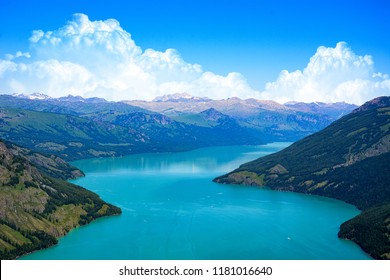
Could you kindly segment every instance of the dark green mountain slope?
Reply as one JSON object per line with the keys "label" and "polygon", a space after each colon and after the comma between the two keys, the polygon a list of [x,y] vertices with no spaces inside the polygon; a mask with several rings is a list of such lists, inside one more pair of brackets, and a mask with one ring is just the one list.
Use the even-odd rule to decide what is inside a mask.
{"label": "dark green mountain slope", "polygon": [[[57,238],[65,234],[70,230],[80,225],[86,224],[97,218],[104,216],[119,214],[122,210],[103,201],[95,194],[81,187],[69,183],[58,178],[73,178],[81,172],[55,157],[46,157],[29,151],[11,144],[6,144],[0,141],[0,259],[11,259],[24,254],[56,244]],[[41,171],[46,169],[48,172]]]}
{"label": "dark green mountain slope", "polygon": [[[237,121],[213,109],[200,113],[204,119],[206,119],[214,125],[203,126],[185,123],[176,121],[171,118],[161,114],[153,113],[144,113],[140,112],[128,114],[118,114],[110,123],[117,125],[142,133],[151,144],[151,151],[172,151],[172,147],[182,150],[198,147],[226,145],[239,145],[265,143],[264,135],[256,131],[240,126]],[[235,138],[230,136],[235,134]]]}
{"label": "dark green mountain slope", "polygon": [[70,115],[34,111],[18,109],[0,108],[0,137],[14,143],[42,153],[48,153],[57,155],[68,161],[82,158],[86,158],[96,156],[112,156],[120,153],[125,148],[117,144],[125,144],[129,146],[135,143],[139,138],[136,132],[128,132],[128,129],[106,123],[97,123],[91,120]]}
{"label": "dark green mountain slope", "polygon": [[7,143],[7,147],[13,155],[25,158],[36,167],[39,171],[48,175],[52,177],[64,180],[75,179],[84,176],[83,172],[75,167],[70,165],[60,158],[53,155],[45,156],[41,154],[19,146],[15,145],[11,143]]}
{"label": "dark green mountain slope", "polygon": [[[378,205],[390,204],[390,97],[381,97],[368,102],[348,115],[333,123],[323,130],[299,141],[279,152],[242,165],[236,170],[228,174],[215,179],[219,183],[256,185],[269,187],[276,190],[291,191],[314,194],[336,198],[356,205],[359,209],[366,210]],[[377,251],[378,247],[367,247],[360,237],[353,239],[364,249],[374,256],[380,256],[380,258],[388,258],[390,252],[385,250],[390,243],[390,227],[380,229],[386,237],[386,244],[381,244],[382,251]],[[388,211],[380,217],[390,218],[390,212]],[[371,211],[369,217],[375,215],[376,210]],[[380,223],[373,223],[373,228]]]}
{"label": "dark green mountain slope", "polygon": [[[0,138],[41,153],[53,154],[69,161],[86,158],[110,156],[121,156],[135,153],[150,152],[183,151],[207,146],[253,144],[265,143],[262,134],[253,132],[240,126],[233,119],[230,124],[226,122],[214,127],[205,127],[177,122],[166,116],[157,113],[139,112],[128,113],[113,111],[98,112],[86,114],[81,117],[67,114],[34,111],[21,109],[0,107]],[[233,133],[238,137],[229,137]]]}
{"label": "dark green mountain slope", "polygon": [[370,208],[354,218],[342,224],[338,236],[341,238],[348,239],[356,242],[371,255],[374,259],[390,259],[390,244],[389,239],[390,217],[390,204],[385,204],[376,207]]}

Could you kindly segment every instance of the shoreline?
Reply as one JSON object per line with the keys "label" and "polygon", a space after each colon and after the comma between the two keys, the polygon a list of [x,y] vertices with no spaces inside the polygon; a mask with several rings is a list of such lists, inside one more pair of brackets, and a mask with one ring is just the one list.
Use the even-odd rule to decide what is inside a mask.
{"label": "shoreline", "polygon": [[12,260],[20,260],[20,258],[30,255],[39,251],[43,251],[50,248],[55,247],[57,244],[58,246],[59,239],[60,239],[66,236],[73,231],[81,227],[87,226],[93,223],[102,219],[107,218],[118,216],[122,215],[120,214],[122,213],[117,213],[119,214],[115,214],[106,216],[99,217],[91,221],[90,223],[82,225],[79,225],[71,229],[63,235],[56,237],[57,241],[57,243],[45,248],[35,250],[16,257]]}

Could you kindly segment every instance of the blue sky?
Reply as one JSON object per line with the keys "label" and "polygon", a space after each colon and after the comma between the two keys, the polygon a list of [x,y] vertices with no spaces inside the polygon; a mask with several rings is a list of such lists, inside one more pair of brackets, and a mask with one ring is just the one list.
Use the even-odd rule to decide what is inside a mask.
{"label": "blue sky", "polygon": [[[227,1],[215,0],[180,1],[176,0],[160,1],[153,0],[145,1],[94,0],[36,1],[0,0],[0,59],[7,54],[15,55],[17,51],[31,53],[30,61],[44,59],[34,55],[34,47],[29,40],[33,30],[54,31],[62,27],[72,20],[73,14],[81,13],[87,16],[91,22],[102,21],[112,18],[118,21],[122,29],[130,34],[136,45],[143,51],[149,48],[161,52],[171,48],[176,49],[183,62],[193,65],[198,64],[203,68],[199,73],[210,72],[223,78],[236,71],[242,75],[251,89],[260,93],[267,90],[267,94],[257,96],[271,98],[282,85],[274,84],[268,92],[265,84],[280,81],[283,69],[290,74],[297,70],[303,73],[309,62],[320,46],[336,49],[338,42],[347,42],[340,49],[348,49],[359,61],[359,57],[371,56],[372,63],[369,70],[371,76],[376,73],[390,73],[390,40],[388,34],[390,27],[390,1],[333,1],[267,1],[231,0]],[[7,75],[2,81],[15,80],[22,84],[23,77]],[[208,92],[196,90],[192,87],[175,87],[171,89],[194,89],[195,93]],[[9,86],[0,89],[3,92],[19,88]],[[103,94],[103,90],[90,90],[90,94]],[[33,85],[19,87],[31,92]],[[34,83],[38,90],[50,90],[48,86],[40,88]],[[179,77],[180,82],[188,82],[188,78]],[[379,86],[387,93],[387,84]],[[361,103],[371,95],[356,100]],[[356,80],[356,77],[349,73],[349,78]],[[357,73],[359,79],[368,79]],[[170,93],[160,89],[158,93]],[[150,93],[147,97],[152,97],[157,94]],[[297,95],[287,97],[299,99]],[[334,96],[327,101],[336,100]],[[257,94],[252,92],[247,97]],[[228,97],[228,93],[220,97]],[[62,61],[58,55],[57,60]]]}

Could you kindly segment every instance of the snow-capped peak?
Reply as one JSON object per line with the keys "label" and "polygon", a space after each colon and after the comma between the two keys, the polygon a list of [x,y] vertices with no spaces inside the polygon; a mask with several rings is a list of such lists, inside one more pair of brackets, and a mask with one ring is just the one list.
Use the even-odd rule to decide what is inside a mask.
{"label": "snow-capped peak", "polygon": [[27,97],[27,98],[33,100],[35,99],[40,100],[44,100],[51,99],[53,98],[49,96],[41,93],[36,92],[34,93],[33,93],[28,96]]}
{"label": "snow-capped peak", "polygon": [[159,96],[153,99],[153,102],[158,102],[175,101],[180,101],[193,100],[197,101],[204,100],[209,100],[208,98],[196,97],[184,92],[185,93],[178,93]]}
{"label": "snow-capped peak", "polygon": [[51,99],[53,98],[49,96],[41,93],[36,92],[29,95],[28,95],[21,93],[15,93],[11,95],[18,98],[21,98],[33,100],[44,100]]}
{"label": "snow-capped peak", "polygon": [[28,95],[26,95],[22,93],[13,93],[12,95],[13,97],[22,98],[28,98]]}

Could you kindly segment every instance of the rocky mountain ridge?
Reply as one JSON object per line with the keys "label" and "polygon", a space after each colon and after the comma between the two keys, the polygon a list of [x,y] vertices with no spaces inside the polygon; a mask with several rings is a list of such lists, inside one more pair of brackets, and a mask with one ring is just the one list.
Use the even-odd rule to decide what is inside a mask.
{"label": "rocky mountain ridge", "polygon": [[327,126],[332,122],[355,109],[357,106],[340,102],[331,104],[321,103],[288,103],[283,105],[273,101],[267,100],[247,99],[245,100],[235,97],[222,100],[215,100],[204,98],[195,98],[185,93],[185,97],[168,95],[158,98],[158,101],[123,101],[124,103],[150,111],[158,112],[167,116],[177,121],[192,124],[207,126],[213,125],[204,120],[200,114],[206,110],[213,109],[237,121],[239,125],[256,131],[260,134],[265,135],[268,141],[295,141],[301,138],[317,131]]}
{"label": "rocky mountain ridge", "polygon": [[333,110],[340,111],[339,117],[346,113],[348,113],[357,107],[356,105],[344,103],[345,102],[327,103],[317,102],[313,103],[293,102],[288,102],[283,105],[271,100],[260,100],[252,98],[246,99],[242,99],[235,97],[219,100],[215,100],[204,97],[195,97],[185,93],[181,94],[176,94],[160,96],[151,101],[134,100],[124,101],[124,103],[143,108],[151,111],[168,114],[171,111],[186,113],[199,113],[205,110],[212,108],[230,116],[237,117],[255,114],[262,110],[282,112],[289,111],[310,113],[325,114]]}

